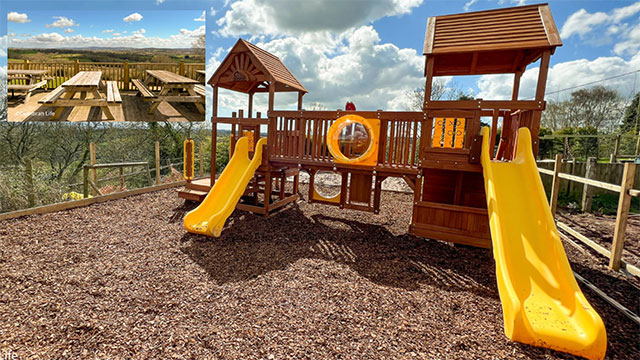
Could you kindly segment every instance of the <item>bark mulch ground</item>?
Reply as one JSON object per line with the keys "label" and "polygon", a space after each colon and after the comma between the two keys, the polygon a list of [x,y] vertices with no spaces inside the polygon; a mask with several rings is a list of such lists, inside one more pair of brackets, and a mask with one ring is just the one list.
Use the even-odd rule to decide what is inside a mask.
{"label": "bark mulch ground", "polygon": [[[61,212],[0,222],[0,355],[10,350],[21,358],[64,358],[330,359],[571,359],[569,355],[511,342],[503,335],[501,307],[497,291],[491,251],[418,238],[406,234],[411,213],[411,195],[384,192],[380,216],[321,205],[301,203],[269,218],[235,211],[220,239],[212,239],[185,233],[181,220],[188,209],[172,189]],[[587,289],[584,293],[605,321],[609,338],[608,358],[620,359],[638,358],[639,327]],[[638,310],[639,290],[601,265],[602,260],[566,246],[574,269],[606,291],[619,290],[615,298],[627,298],[627,306]]]}

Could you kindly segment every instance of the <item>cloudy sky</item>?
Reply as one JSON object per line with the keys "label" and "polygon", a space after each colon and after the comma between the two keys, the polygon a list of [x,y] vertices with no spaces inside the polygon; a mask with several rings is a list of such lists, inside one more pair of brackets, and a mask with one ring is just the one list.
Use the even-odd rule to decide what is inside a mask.
{"label": "cloudy sky", "polygon": [[[99,32],[112,29],[123,37],[132,36],[131,32],[143,28],[148,31],[142,36],[150,37],[151,26],[144,23],[155,10],[194,10],[196,14],[177,18],[170,16],[172,26],[169,30],[158,25],[156,36],[167,37],[179,35],[181,30],[196,31],[204,24],[196,21],[204,11],[207,35],[207,71],[210,75],[240,36],[279,56],[310,92],[305,97],[305,104],[318,102],[330,109],[343,108],[346,101],[351,100],[361,109],[405,110],[409,104],[407,93],[423,85],[424,60],[422,53],[427,17],[432,16],[535,3],[528,0],[354,0],[326,0],[304,1],[282,0],[227,0],[69,1],[44,2],[3,0],[10,5],[2,7],[5,13],[18,13],[7,25],[11,32],[20,35],[24,32],[33,36],[55,33],[66,38],[77,36],[81,27],[93,25],[94,32],[82,36],[111,39],[115,34]],[[570,88],[594,82],[617,88],[624,97],[640,89],[640,1],[549,0],[549,4],[564,44],[551,59],[551,69],[547,89],[547,99],[560,99],[570,94]],[[450,81],[484,99],[501,99],[510,96],[512,76],[490,76],[458,77]],[[533,63],[523,77],[521,96],[525,98],[532,96],[538,67]],[[223,92],[221,115],[246,105],[246,99]],[[71,11],[97,9],[121,9],[106,18],[105,12],[89,19]],[[294,96],[281,95],[275,100],[278,108],[294,108]],[[38,10],[39,30],[19,31],[25,16],[34,23]],[[256,95],[257,111],[265,111],[266,99]],[[142,21],[124,22],[125,17],[136,13],[142,16]],[[57,28],[52,25],[65,20],[80,24]],[[66,29],[75,30],[65,34]]]}
{"label": "cloudy sky", "polygon": [[48,48],[83,47],[135,47],[189,48],[195,37],[205,33],[205,18],[203,12],[195,10],[173,11],[155,11],[151,10],[131,11],[61,10],[54,12],[48,11],[11,11],[7,12],[9,47],[26,48]]}

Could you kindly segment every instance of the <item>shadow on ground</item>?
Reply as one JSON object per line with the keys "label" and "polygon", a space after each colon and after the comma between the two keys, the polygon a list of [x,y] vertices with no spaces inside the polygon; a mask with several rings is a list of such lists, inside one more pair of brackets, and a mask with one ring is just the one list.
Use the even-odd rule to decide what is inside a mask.
{"label": "shadow on ground", "polygon": [[454,292],[471,292],[484,297],[497,298],[493,261],[489,250],[453,245],[403,234],[396,236],[383,226],[370,224],[318,214],[307,217],[296,206],[275,216],[267,218],[236,210],[229,219],[221,237],[216,239],[188,233],[184,234],[182,251],[198,264],[219,284],[248,280],[271,271],[284,269],[301,259],[319,259],[337,262],[348,266],[362,276],[379,285],[414,290],[422,284],[432,285]]}

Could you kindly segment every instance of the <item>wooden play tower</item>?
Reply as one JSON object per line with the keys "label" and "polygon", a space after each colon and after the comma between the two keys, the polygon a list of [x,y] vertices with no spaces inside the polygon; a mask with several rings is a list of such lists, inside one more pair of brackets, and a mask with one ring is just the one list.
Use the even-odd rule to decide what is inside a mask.
{"label": "wooden play tower", "polygon": [[[213,88],[211,180],[191,182],[179,195],[185,199],[201,201],[209,191],[215,174],[217,124],[229,124],[231,128],[231,153],[239,136],[248,136],[254,143],[266,133],[267,139],[262,163],[236,208],[265,215],[297,199],[299,171],[306,171],[310,177],[308,200],[333,206],[377,213],[380,209],[382,181],[389,177],[402,177],[414,191],[413,215],[410,221],[410,234],[480,247],[491,247],[488,217],[480,155],[481,145],[480,129],[483,123],[491,127],[491,142],[495,145],[494,158],[508,160],[514,156],[517,128],[526,127],[531,130],[535,153],[538,147],[538,133],[541,115],[545,107],[544,96],[550,57],[561,41],[547,4],[543,4],[428,18],[424,45],[426,88],[423,112],[371,111],[303,111],[302,98],[307,91],[277,57],[243,40],[239,40],[208,82]],[[431,101],[430,96],[434,76],[513,74],[513,92],[510,100],[469,100]],[[327,142],[332,125],[347,114],[369,119],[376,126],[375,131],[367,131],[367,140],[376,144],[377,151],[373,161],[366,164],[338,162],[328,149]],[[218,117],[218,99],[219,87],[248,94],[248,111],[239,110],[230,117]],[[334,172],[341,179],[339,196],[328,199],[318,195],[314,181],[319,172]],[[533,100],[519,100],[520,79],[527,66],[539,61],[538,79]],[[274,109],[276,92],[298,92],[298,109],[285,111]],[[268,93],[269,110],[266,118],[253,114],[253,95],[261,92]],[[285,191],[285,180],[292,177],[293,191]],[[343,152],[353,151],[357,144],[353,143],[341,148]]]}

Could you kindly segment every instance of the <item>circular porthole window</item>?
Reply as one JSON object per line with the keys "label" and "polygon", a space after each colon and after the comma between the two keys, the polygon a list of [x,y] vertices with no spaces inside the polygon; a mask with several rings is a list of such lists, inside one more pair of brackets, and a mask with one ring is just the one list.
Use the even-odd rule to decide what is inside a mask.
{"label": "circular porthole window", "polygon": [[376,142],[377,132],[374,132],[371,122],[357,115],[346,115],[336,120],[331,126],[327,135],[327,147],[337,163],[343,163],[362,164],[373,156],[377,149]]}
{"label": "circular porthole window", "polygon": [[339,173],[330,171],[320,170],[315,174],[314,181],[314,188],[318,195],[319,195],[326,200],[330,200],[339,196],[341,192],[342,175]]}

